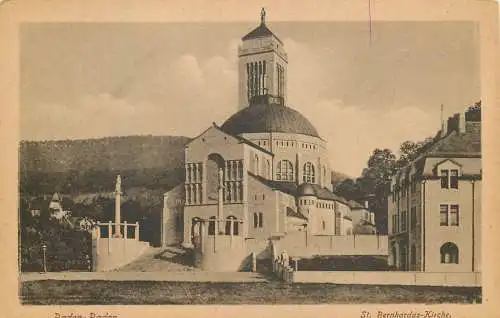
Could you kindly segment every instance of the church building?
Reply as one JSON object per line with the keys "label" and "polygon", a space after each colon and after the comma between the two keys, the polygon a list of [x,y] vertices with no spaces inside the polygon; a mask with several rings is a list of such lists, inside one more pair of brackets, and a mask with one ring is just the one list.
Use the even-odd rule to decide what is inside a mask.
{"label": "church building", "polygon": [[[312,235],[350,235],[353,230],[351,211],[352,204],[332,192],[331,175],[332,170],[328,158],[327,143],[308,119],[287,104],[287,93],[288,59],[283,42],[269,29],[262,10],[260,25],[244,36],[238,51],[239,62],[239,96],[238,111],[221,125],[214,123],[185,146],[185,182],[165,194],[162,222],[162,245],[181,244],[185,247],[192,247],[196,237],[200,235],[200,223],[208,224],[205,234],[210,236],[221,235],[239,236],[247,239],[266,240],[273,237],[282,237],[291,232],[305,231]],[[367,221],[374,223],[373,214],[361,206]]]}

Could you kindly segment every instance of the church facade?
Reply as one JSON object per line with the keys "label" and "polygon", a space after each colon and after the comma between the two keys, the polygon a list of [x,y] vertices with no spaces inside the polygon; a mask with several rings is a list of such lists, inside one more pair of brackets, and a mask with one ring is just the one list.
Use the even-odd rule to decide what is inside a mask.
{"label": "church facade", "polygon": [[243,37],[238,51],[239,63],[239,110],[220,126],[214,123],[187,144],[185,151],[185,182],[165,194],[162,222],[162,245],[181,244],[186,247],[192,247],[197,237],[201,235],[201,224],[207,224],[204,234],[209,236],[224,235],[265,241],[274,237],[283,237],[292,232],[306,232],[311,235],[353,235],[353,214],[356,221],[371,225],[375,234],[374,214],[363,206],[346,200],[332,193],[331,168],[327,154],[327,144],[310,121],[296,110],[286,106],[287,69],[288,59],[283,43],[267,26],[263,11],[260,25]]}

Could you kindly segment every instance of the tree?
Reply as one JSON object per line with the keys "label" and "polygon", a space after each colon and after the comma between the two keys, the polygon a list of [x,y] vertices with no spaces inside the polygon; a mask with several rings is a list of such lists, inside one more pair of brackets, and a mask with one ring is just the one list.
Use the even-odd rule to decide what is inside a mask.
{"label": "tree", "polygon": [[427,145],[433,141],[433,137],[429,137],[421,141],[416,142],[412,141],[407,141],[403,142],[400,146],[399,152],[400,156],[397,161],[396,165],[398,168],[403,167],[407,165],[412,161],[416,159],[421,150]]}
{"label": "tree", "polygon": [[365,196],[365,198],[371,197],[370,203],[370,209],[375,212],[375,218],[378,232],[383,233],[387,233],[387,197],[390,191],[390,180],[396,166],[396,157],[390,149],[377,149],[374,150],[367,163],[368,167],[364,169],[361,177],[357,181],[361,191]]}
{"label": "tree", "polygon": [[358,184],[355,180],[350,179],[346,179],[341,182],[335,187],[335,192],[339,195],[349,200],[360,200],[361,197],[362,199],[363,194],[361,193],[360,188]]}

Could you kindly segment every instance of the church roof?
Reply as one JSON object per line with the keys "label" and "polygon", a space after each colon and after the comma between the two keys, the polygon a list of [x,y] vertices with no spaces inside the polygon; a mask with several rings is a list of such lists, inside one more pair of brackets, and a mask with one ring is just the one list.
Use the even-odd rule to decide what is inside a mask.
{"label": "church roof", "polygon": [[[265,185],[273,189],[295,196],[299,196],[299,187],[294,182],[290,182],[269,180],[254,174],[248,171],[248,174],[258,180]],[[342,203],[347,204],[347,200],[339,196],[332,192],[328,189],[317,184],[308,184],[308,188],[310,186],[314,192],[314,195],[319,199],[333,201],[337,201]]]}
{"label": "church roof", "polygon": [[289,207],[286,207],[286,213],[287,217],[293,217],[304,220],[307,220],[307,217]]}
{"label": "church roof", "polygon": [[270,188],[281,191],[281,192],[292,195],[292,196],[296,196],[297,192],[297,187],[294,182],[277,181],[271,180],[266,179],[260,176],[256,175],[251,172],[248,172],[248,174]]}
{"label": "church roof", "polygon": [[283,44],[281,40],[269,29],[265,23],[261,23],[260,25],[251,31],[243,37],[242,38],[243,41],[258,38],[267,37],[271,36],[275,38],[282,44]]}
{"label": "church roof", "polygon": [[307,135],[320,138],[316,128],[299,112],[289,107],[283,105],[272,103],[268,104],[264,103],[260,103],[251,105],[241,110],[233,115],[222,124],[221,129],[231,134],[236,135],[244,133],[279,132],[286,133]]}

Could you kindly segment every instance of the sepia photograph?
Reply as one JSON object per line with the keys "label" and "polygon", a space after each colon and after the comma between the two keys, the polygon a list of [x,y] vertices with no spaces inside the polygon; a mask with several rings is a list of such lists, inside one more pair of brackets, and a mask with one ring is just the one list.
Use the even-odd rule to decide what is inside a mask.
{"label": "sepia photograph", "polygon": [[[465,304],[479,306],[484,302],[485,198],[483,187],[483,155],[485,136],[483,122],[496,101],[484,97],[481,23],[473,20],[396,20],[376,19],[384,0],[365,0],[355,6],[364,19],[289,19],[286,7],[263,3],[247,4],[245,18],[234,18],[218,4],[220,20],[124,21],[26,21],[18,24],[18,141],[17,253],[18,299],[21,306],[130,305],[405,305]],[[358,317],[404,317],[376,311],[359,311]],[[118,317],[88,309],[81,317]],[[449,317],[438,306],[428,317]],[[426,313],[405,311],[408,317],[424,317]],[[57,312],[50,317],[78,317]]]}

